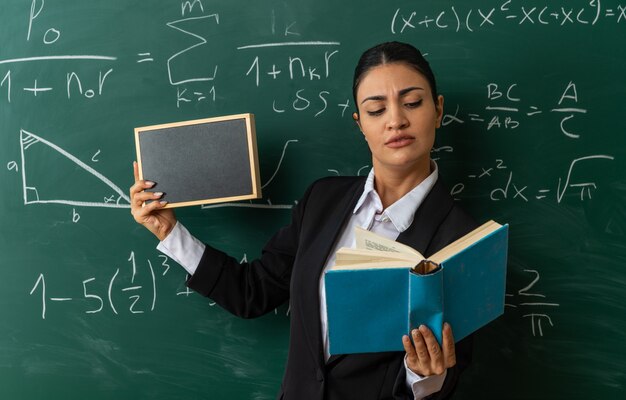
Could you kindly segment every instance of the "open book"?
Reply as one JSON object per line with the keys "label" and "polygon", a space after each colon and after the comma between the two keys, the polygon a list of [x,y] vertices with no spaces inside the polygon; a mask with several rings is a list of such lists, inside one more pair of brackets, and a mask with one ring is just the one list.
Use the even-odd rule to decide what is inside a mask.
{"label": "open book", "polygon": [[355,232],[357,248],[340,248],[336,254],[336,264],[324,273],[329,333],[330,354],[339,354],[390,351],[403,351],[401,337],[422,324],[428,325],[441,344],[443,321],[451,325],[455,341],[460,340],[497,317],[504,312],[505,287],[508,240],[508,226],[489,221],[435,253],[427,259],[418,252],[410,247],[357,227]]}

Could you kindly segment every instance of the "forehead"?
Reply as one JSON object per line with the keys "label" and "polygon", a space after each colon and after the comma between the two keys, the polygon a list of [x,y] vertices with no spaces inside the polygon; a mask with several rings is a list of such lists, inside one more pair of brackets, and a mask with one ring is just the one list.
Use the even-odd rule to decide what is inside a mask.
{"label": "forehead", "polygon": [[416,86],[424,89],[426,93],[430,93],[430,86],[426,78],[414,68],[404,63],[393,63],[376,66],[370,69],[362,78],[357,91],[357,98],[373,95],[382,95],[391,92],[397,92],[405,88]]}

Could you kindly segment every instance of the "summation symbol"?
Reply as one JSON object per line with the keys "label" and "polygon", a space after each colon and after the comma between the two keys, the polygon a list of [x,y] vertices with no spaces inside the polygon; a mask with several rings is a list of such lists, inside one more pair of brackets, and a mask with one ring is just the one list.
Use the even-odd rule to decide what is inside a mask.
{"label": "summation symbol", "polygon": [[174,61],[189,52],[199,47],[204,46],[208,43],[206,39],[198,34],[191,32],[188,28],[184,29],[179,26],[184,25],[196,21],[201,21],[213,18],[215,19],[216,24],[219,24],[219,15],[217,14],[208,15],[199,17],[191,17],[169,22],[166,25],[171,28],[197,39],[197,43],[180,51],[168,58],[167,63],[169,81],[171,85],[180,85],[186,83],[202,81],[210,81],[214,80],[217,73],[217,65],[215,66],[212,77],[208,75],[183,79],[177,79],[173,77],[172,68]]}

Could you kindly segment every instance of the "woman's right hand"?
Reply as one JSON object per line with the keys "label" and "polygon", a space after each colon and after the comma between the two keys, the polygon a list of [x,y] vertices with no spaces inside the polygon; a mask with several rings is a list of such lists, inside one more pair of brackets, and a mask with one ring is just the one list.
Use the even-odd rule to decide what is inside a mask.
{"label": "woman's right hand", "polygon": [[[159,201],[163,193],[155,192],[148,192],[144,190],[154,186],[154,182],[139,179],[138,168],[137,162],[133,162],[135,184],[130,188],[131,212],[136,222],[144,226],[160,240],[164,240],[174,227],[177,221],[173,209],[162,209],[168,203],[165,201]],[[148,204],[143,207],[143,203],[149,200],[155,200]]]}

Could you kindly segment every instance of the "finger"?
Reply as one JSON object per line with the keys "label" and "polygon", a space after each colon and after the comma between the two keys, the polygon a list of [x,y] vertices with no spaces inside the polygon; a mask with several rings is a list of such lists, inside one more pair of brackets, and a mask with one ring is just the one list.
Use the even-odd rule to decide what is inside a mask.
{"label": "finger", "polygon": [[419,362],[425,365],[430,365],[430,358],[428,350],[425,342],[421,333],[419,329],[415,329],[411,332],[412,334],[413,342],[416,354],[418,358]]}
{"label": "finger", "polygon": [[163,208],[168,202],[164,200],[160,200],[162,201],[154,201],[152,202],[148,205],[143,208],[149,212],[153,212]]}
{"label": "finger", "polygon": [[140,204],[144,202],[149,200],[153,200],[161,198],[164,194],[161,192],[147,192],[143,191],[145,192],[140,192],[135,194],[133,198],[133,201]]}
{"label": "finger", "polygon": [[140,185],[138,187],[143,189],[152,187],[156,184],[155,183],[147,180],[140,180],[138,163],[135,160],[133,163],[133,169],[135,182],[134,186],[138,184]]}
{"label": "finger", "polygon": [[155,183],[155,182],[150,181],[146,180],[138,180],[131,186],[131,190],[133,190],[133,189],[137,192],[154,187]]}
{"label": "finger", "polygon": [[134,177],[135,182],[139,181],[138,163],[135,161],[133,161],[133,165]]}
{"label": "finger", "polygon": [[448,323],[444,323],[443,332],[442,348],[444,356],[444,363],[446,368],[451,368],[456,364],[455,343],[451,327]]}
{"label": "finger", "polygon": [[420,325],[419,330],[424,338],[424,341],[426,345],[429,356],[430,356],[431,366],[436,374],[440,374],[445,371],[443,359],[441,349],[433,333],[425,325]]}
{"label": "finger", "polygon": [[136,220],[141,223],[144,223],[148,221],[150,216],[155,212],[163,208],[167,203],[166,201],[154,201],[143,207],[139,207],[135,209],[134,214]]}
{"label": "finger", "polygon": [[133,214],[137,213],[139,209],[143,207],[145,201],[150,200],[154,200],[159,198],[163,195],[159,192],[155,198],[155,193],[142,191],[138,192],[131,190],[131,213]]}
{"label": "finger", "polygon": [[405,350],[407,357],[407,361],[412,364],[418,362],[417,354],[416,353],[415,348],[411,342],[411,341],[408,335],[403,335],[402,340],[403,346]]}
{"label": "finger", "polygon": [[441,349],[434,335],[430,329],[425,325],[420,325],[419,330],[423,337],[429,352],[431,358],[438,357],[441,355]]}
{"label": "finger", "polygon": [[140,181],[136,181],[131,187],[130,190],[130,194],[131,198],[137,193],[144,191],[146,189],[152,188],[155,184],[155,183],[151,181],[139,180]]}

